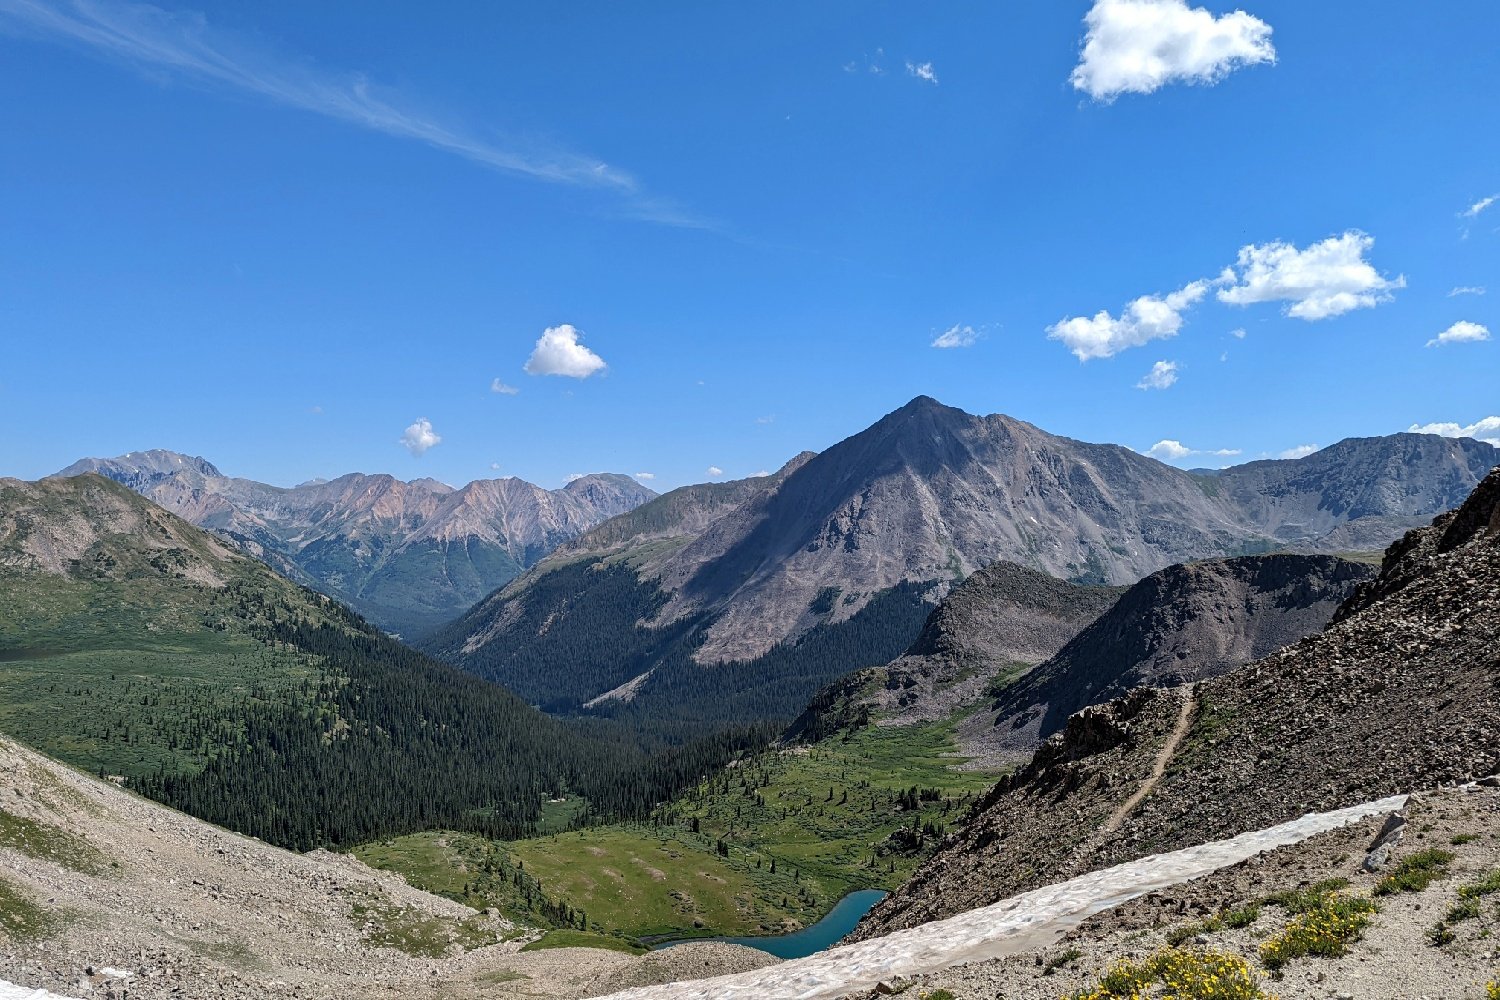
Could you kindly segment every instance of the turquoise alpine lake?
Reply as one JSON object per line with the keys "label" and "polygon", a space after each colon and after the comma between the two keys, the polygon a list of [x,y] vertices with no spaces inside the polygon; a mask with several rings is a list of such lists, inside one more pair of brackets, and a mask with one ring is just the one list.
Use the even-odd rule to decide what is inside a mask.
{"label": "turquoise alpine lake", "polygon": [[837,942],[851,931],[862,917],[877,903],[888,894],[882,890],[859,890],[845,895],[824,918],[813,925],[786,935],[754,937],[722,937],[683,939],[661,943],[654,947],[661,948],[687,943],[718,942],[741,945],[762,950],[783,959],[802,958],[824,950]]}

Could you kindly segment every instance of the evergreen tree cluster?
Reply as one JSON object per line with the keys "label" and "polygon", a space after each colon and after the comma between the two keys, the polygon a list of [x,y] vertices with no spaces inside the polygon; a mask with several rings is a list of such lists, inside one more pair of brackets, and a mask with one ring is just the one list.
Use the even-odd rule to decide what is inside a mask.
{"label": "evergreen tree cluster", "polygon": [[236,606],[221,613],[247,624],[268,648],[299,652],[320,666],[313,690],[274,701],[252,701],[224,709],[223,727],[233,726],[240,735],[197,768],[163,768],[130,782],[140,792],[201,818],[294,850],[350,845],[409,832],[442,827],[507,840],[532,834],[546,798],[583,795],[592,820],[646,816],[654,806],[745,750],[765,745],[774,734],[768,727],[735,727],[649,757],[633,742],[549,718],[503,688],[439,663],[385,636],[348,610],[306,592],[317,613],[245,587],[233,594]]}

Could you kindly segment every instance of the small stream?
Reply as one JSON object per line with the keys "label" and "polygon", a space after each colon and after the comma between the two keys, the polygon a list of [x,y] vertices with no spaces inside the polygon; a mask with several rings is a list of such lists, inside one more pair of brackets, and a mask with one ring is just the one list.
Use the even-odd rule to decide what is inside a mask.
{"label": "small stream", "polygon": [[850,932],[864,915],[888,893],[882,890],[859,890],[845,895],[823,919],[804,929],[784,935],[751,937],[719,937],[686,939],[664,942],[655,947],[662,948],[691,943],[717,942],[746,946],[764,951],[783,959],[796,959],[811,955],[830,947]]}

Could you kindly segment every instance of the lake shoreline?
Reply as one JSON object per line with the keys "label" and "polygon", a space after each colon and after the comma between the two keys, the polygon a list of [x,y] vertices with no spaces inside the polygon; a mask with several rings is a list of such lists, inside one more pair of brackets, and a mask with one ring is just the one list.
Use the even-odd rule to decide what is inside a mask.
{"label": "lake shoreline", "polygon": [[653,952],[682,944],[714,942],[739,945],[760,950],[784,959],[805,957],[823,950],[841,940],[873,906],[887,895],[886,889],[862,889],[850,892],[839,899],[828,913],[815,923],[799,930],[779,935],[743,936],[657,936],[655,940],[641,938],[637,940]]}

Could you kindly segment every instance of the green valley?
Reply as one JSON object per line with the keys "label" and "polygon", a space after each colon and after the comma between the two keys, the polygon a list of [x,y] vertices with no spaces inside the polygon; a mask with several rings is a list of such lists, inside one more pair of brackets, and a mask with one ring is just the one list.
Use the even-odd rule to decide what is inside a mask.
{"label": "green valley", "polygon": [[768,749],[739,759],[655,811],[649,822],[613,824],[500,843],[453,833],[426,833],[365,845],[354,852],[365,863],[401,872],[414,885],[478,907],[494,906],[509,915],[573,932],[585,929],[626,943],[663,938],[780,933],[818,921],[845,893],[862,888],[894,888],[908,876],[997,776],[957,769],[951,728],[947,723],[905,727],[867,727],[839,734],[814,745]]}

